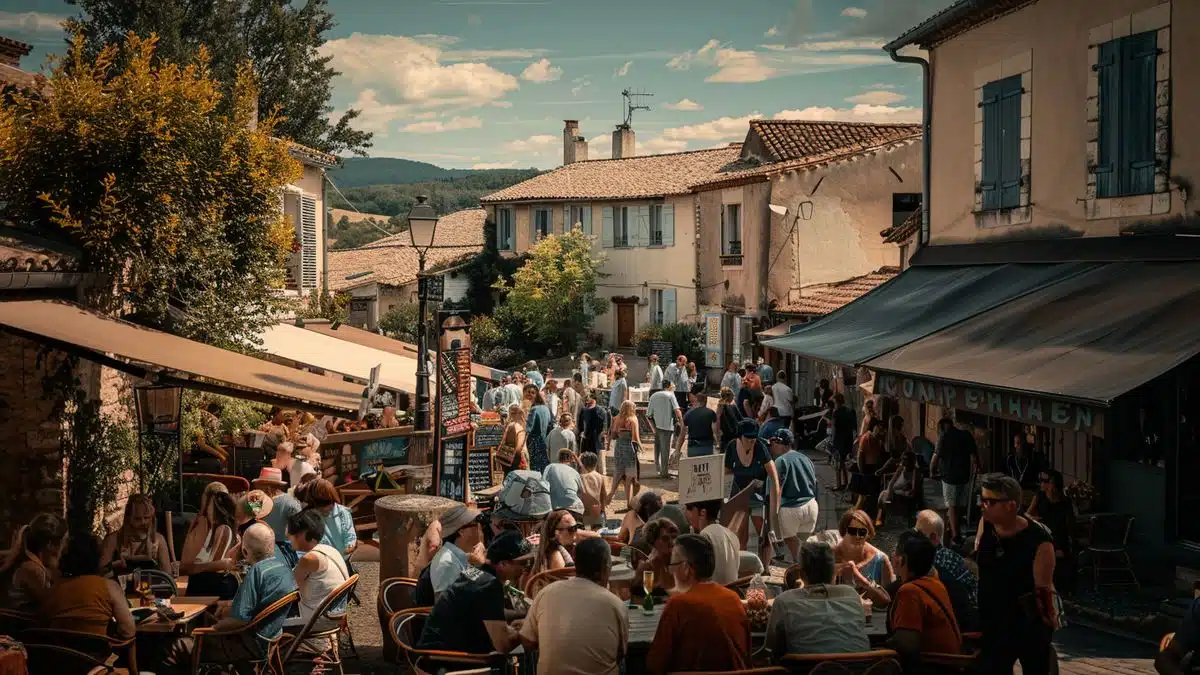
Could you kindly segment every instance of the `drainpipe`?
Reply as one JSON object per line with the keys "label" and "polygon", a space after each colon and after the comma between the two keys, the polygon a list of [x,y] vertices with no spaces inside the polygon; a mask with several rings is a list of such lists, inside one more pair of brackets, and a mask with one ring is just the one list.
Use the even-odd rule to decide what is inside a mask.
{"label": "drainpipe", "polygon": [[322,293],[327,295],[329,290],[328,277],[328,238],[330,233],[331,219],[331,213],[328,203],[328,184],[327,171],[322,168],[322,217],[324,226],[322,230],[322,235],[320,243],[322,258]]}
{"label": "drainpipe", "polygon": [[916,64],[922,66],[923,76],[923,166],[922,207],[922,223],[918,245],[922,246],[928,244],[930,233],[931,160],[932,154],[931,136],[932,124],[932,100],[933,86],[931,76],[931,64],[927,59],[915,56],[905,56],[897,54],[898,48],[889,49],[885,48],[892,60],[899,63]]}

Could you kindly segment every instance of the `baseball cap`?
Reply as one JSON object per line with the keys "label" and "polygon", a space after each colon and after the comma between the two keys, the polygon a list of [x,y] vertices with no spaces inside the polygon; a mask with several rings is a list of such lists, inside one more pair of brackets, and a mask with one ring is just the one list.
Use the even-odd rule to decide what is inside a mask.
{"label": "baseball cap", "polygon": [[771,441],[780,443],[788,447],[793,447],[794,443],[794,435],[789,429],[781,428],[774,432],[770,439]]}
{"label": "baseball cap", "polygon": [[739,422],[739,436],[743,438],[754,438],[758,436],[759,432],[759,425],[752,419],[744,419]]}
{"label": "baseball cap", "polygon": [[442,514],[439,519],[442,529],[442,537],[450,535],[471,524],[479,517],[480,513],[478,510],[460,504],[451,508]]}
{"label": "baseball cap", "polygon": [[519,531],[504,531],[496,536],[487,550],[487,557],[490,562],[495,563],[510,561],[520,561],[532,558],[535,553],[533,547]]}

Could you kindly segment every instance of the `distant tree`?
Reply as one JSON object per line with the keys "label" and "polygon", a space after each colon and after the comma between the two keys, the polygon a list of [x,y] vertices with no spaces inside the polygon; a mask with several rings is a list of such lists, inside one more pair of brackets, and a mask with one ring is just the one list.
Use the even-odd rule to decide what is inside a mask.
{"label": "distant tree", "polygon": [[348,223],[344,226],[340,226],[335,233],[336,243],[331,247],[335,250],[342,250],[360,247],[400,231],[387,225],[362,220]]}
{"label": "distant tree", "polygon": [[274,130],[278,135],[328,153],[352,152],[363,156],[371,146],[371,133],[354,129],[351,125],[361,112],[351,108],[332,122],[332,81],[339,73],[329,65],[332,57],[319,51],[336,24],[325,0],[286,2],[279,0],[66,0],[81,9],[81,14],[68,20],[68,29],[81,31],[92,56],[100,53],[105,45],[119,43],[130,31],[142,37],[159,36],[156,60],[181,64],[190,63],[203,47],[210,54],[212,75],[231,90],[245,61],[250,61],[259,82],[258,108],[265,116],[277,111],[280,118]]}
{"label": "distant tree", "polygon": [[395,339],[412,343],[416,343],[419,332],[418,321],[418,306],[413,303],[399,303],[387,311],[378,323],[380,330],[386,335]]}
{"label": "distant tree", "polygon": [[[190,65],[160,64],[154,58],[154,41],[131,36],[121,46],[109,45],[92,61],[77,35],[64,60],[55,66],[48,81],[55,95],[38,99],[18,95],[0,105],[0,217],[53,238],[67,239],[82,248],[84,265],[110,282],[94,291],[90,301],[116,310],[128,305],[146,322],[220,347],[251,347],[283,306],[278,292],[296,238],[279,205],[283,187],[301,176],[301,168],[284,143],[272,138],[274,118],[268,115],[254,130],[248,125],[257,93],[252,71],[241,69],[226,101],[211,74],[204,49]],[[187,306],[183,319],[172,320],[167,307],[174,302]]]}
{"label": "distant tree", "polygon": [[549,349],[572,349],[591,325],[593,317],[604,313],[608,305],[597,296],[597,280],[605,276],[600,270],[604,259],[592,256],[592,238],[575,229],[565,235],[545,237],[532,247],[523,266],[516,270],[510,283],[501,278],[494,286],[506,296],[497,313],[501,323],[512,322],[521,328],[521,332],[509,331],[513,335],[532,340]]}

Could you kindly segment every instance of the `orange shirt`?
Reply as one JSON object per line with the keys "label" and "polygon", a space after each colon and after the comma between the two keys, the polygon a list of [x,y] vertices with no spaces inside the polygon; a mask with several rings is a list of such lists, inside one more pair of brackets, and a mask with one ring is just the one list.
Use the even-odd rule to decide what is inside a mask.
{"label": "orange shirt", "polygon": [[935,576],[924,577],[901,585],[890,607],[890,622],[892,630],[906,629],[919,632],[921,636],[920,651],[926,653],[960,654],[962,650],[962,639],[946,588]]}
{"label": "orange shirt", "polygon": [[41,612],[47,628],[74,630],[100,635],[107,635],[109,622],[115,616],[107,579],[98,575],[85,575],[58,580],[42,603]]}
{"label": "orange shirt", "polygon": [[656,674],[689,671],[730,671],[750,668],[750,624],[740,597],[735,592],[713,582],[705,582],[695,585],[685,593],[673,596],[667,602],[646,660],[647,671]]}

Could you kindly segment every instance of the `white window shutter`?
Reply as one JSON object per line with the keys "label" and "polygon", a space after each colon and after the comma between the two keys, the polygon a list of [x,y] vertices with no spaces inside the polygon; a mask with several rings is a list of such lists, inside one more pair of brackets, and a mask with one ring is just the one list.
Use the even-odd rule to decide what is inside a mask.
{"label": "white window shutter", "polygon": [[673,246],[674,242],[675,225],[674,214],[674,205],[665,203],[662,207],[662,220],[661,224],[662,232],[662,246]]}
{"label": "white window shutter", "polygon": [[570,233],[574,228],[575,224],[572,220],[571,215],[571,206],[568,204],[563,206],[563,234]]}
{"label": "white window shutter", "polygon": [[300,283],[302,289],[315,289],[318,284],[318,232],[316,200],[312,196],[302,195],[300,201],[300,235],[301,250]]}
{"label": "white window shutter", "polygon": [[539,209],[535,208],[531,208],[529,212],[530,218],[530,246],[533,246],[538,240],[538,233],[537,226]]}
{"label": "white window shutter", "polygon": [[582,211],[581,216],[581,224],[584,234],[590,236],[593,234],[592,225],[592,208],[590,204],[586,204],[581,207]]}
{"label": "white window shutter", "polygon": [[602,246],[606,248],[612,248],[614,245],[614,208],[605,206],[607,207],[603,207],[602,222]]}
{"label": "white window shutter", "polygon": [[670,324],[677,323],[676,289],[671,288],[669,289],[664,289],[662,294],[663,300],[663,324]]}
{"label": "white window shutter", "polygon": [[635,225],[630,237],[630,247],[643,247],[649,245],[649,206],[646,205],[636,206],[634,211],[636,215],[634,219]]}

